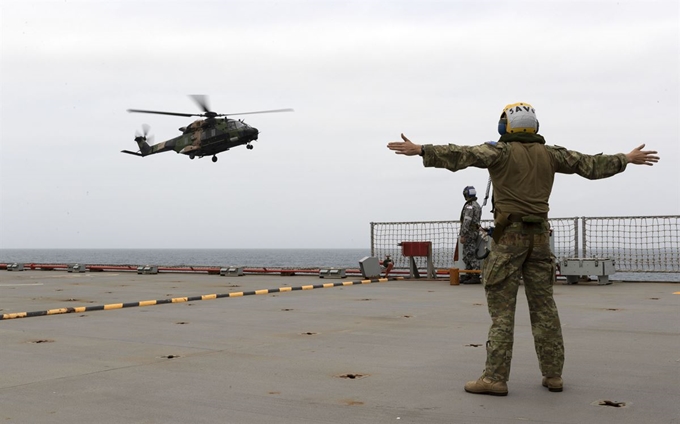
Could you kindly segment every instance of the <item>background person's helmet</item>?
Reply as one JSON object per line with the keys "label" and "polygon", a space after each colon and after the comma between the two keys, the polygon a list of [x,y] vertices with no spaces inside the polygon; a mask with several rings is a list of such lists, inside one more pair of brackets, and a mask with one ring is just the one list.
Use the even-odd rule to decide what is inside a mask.
{"label": "background person's helmet", "polygon": [[521,102],[508,105],[504,108],[499,121],[498,128],[499,134],[503,135],[507,133],[530,133],[534,134],[538,133],[539,125],[534,108],[530,104]]}
{"label": "background person's helmet", "polygon": [[472,186],[466,186],[463,191],[463,194],[466,200],[470,198],[476,198],[476,189]]}

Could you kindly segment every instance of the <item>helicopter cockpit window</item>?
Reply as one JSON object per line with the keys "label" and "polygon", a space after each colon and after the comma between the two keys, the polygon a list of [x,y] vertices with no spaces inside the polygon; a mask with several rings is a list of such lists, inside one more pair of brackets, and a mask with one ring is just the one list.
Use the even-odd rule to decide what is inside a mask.
{"label": "helicopter cockpit window", "polygon": [[227,124],[227,129],[231,129],[232,130],[237,129],[241,129],[246,127],[248,126],[244,123],[238,120],[229,120]]}

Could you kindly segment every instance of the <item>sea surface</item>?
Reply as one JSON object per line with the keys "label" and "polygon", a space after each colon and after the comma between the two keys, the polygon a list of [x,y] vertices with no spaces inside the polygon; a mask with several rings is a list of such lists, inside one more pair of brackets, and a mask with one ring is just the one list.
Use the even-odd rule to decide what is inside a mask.
{"label": "sea surface", "polygon": [[151,264],[171,267],[188,265],[195,266],[237,266],[252,267],[311,268],[329,267],[344,268],[358,268],[360,259],[370,255],[370,249],[0,249],[0,263],[56,263],[60,264],[77,263],[92,265],[100,264],[111,265],[144,265]]}
{"label": "sea surface", "polygon": [[[171,267],[178,266],[239,266],[255,268],[269,267],[276,268],[316,268],[329,267],[358,269],[360,259],[371,255],[370,249],[365,249],[0,249],[0,263],[43,263],[62,264],[77,263],[89,265],[155,265]],[[680,282],[680,273],[642,273],[620,272],[610,276],[610,280],[635,281]]]}

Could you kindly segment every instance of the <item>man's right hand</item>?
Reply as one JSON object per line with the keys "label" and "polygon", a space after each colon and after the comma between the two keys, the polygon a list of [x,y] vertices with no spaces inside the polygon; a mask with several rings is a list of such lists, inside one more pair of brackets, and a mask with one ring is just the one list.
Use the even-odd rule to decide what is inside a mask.
{"label": "man's right hand", "polygon": [[409,156],[413,156],[421,154],[421,145],[413,143],[402,133],[401,136],[403,142],[391,142],[387,144],[387,148],[396,152],[394,153]]}

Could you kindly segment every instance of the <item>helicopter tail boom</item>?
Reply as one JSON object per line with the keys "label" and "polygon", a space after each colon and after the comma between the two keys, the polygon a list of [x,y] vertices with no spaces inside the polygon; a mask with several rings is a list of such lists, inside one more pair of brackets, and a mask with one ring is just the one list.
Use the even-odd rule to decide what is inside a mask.
{"label": "helicopter tail boom", "polygon": [[125,153],[138,156],[144,156],[144,155],[138,152],[134,152],[127,150],[123,150],[120,152]]}
{"label": "helicopter tail boom", "polygon": [[139,145],[139,151],[135,152],[127,150],[123,150],[120,152],[142,157],[152,153],[152,147],[147,143],[147,139],[146,135],[142,136],[138,134],[135,138],[135,142]]}
{"label": "helicopter tail boom", "polygon": [[134,138],[137,143],[139,147],[141,155],[144,156],[150,153],[151,153],[151,148],[147,142],[147,140],[146,136],[141,136]]}

